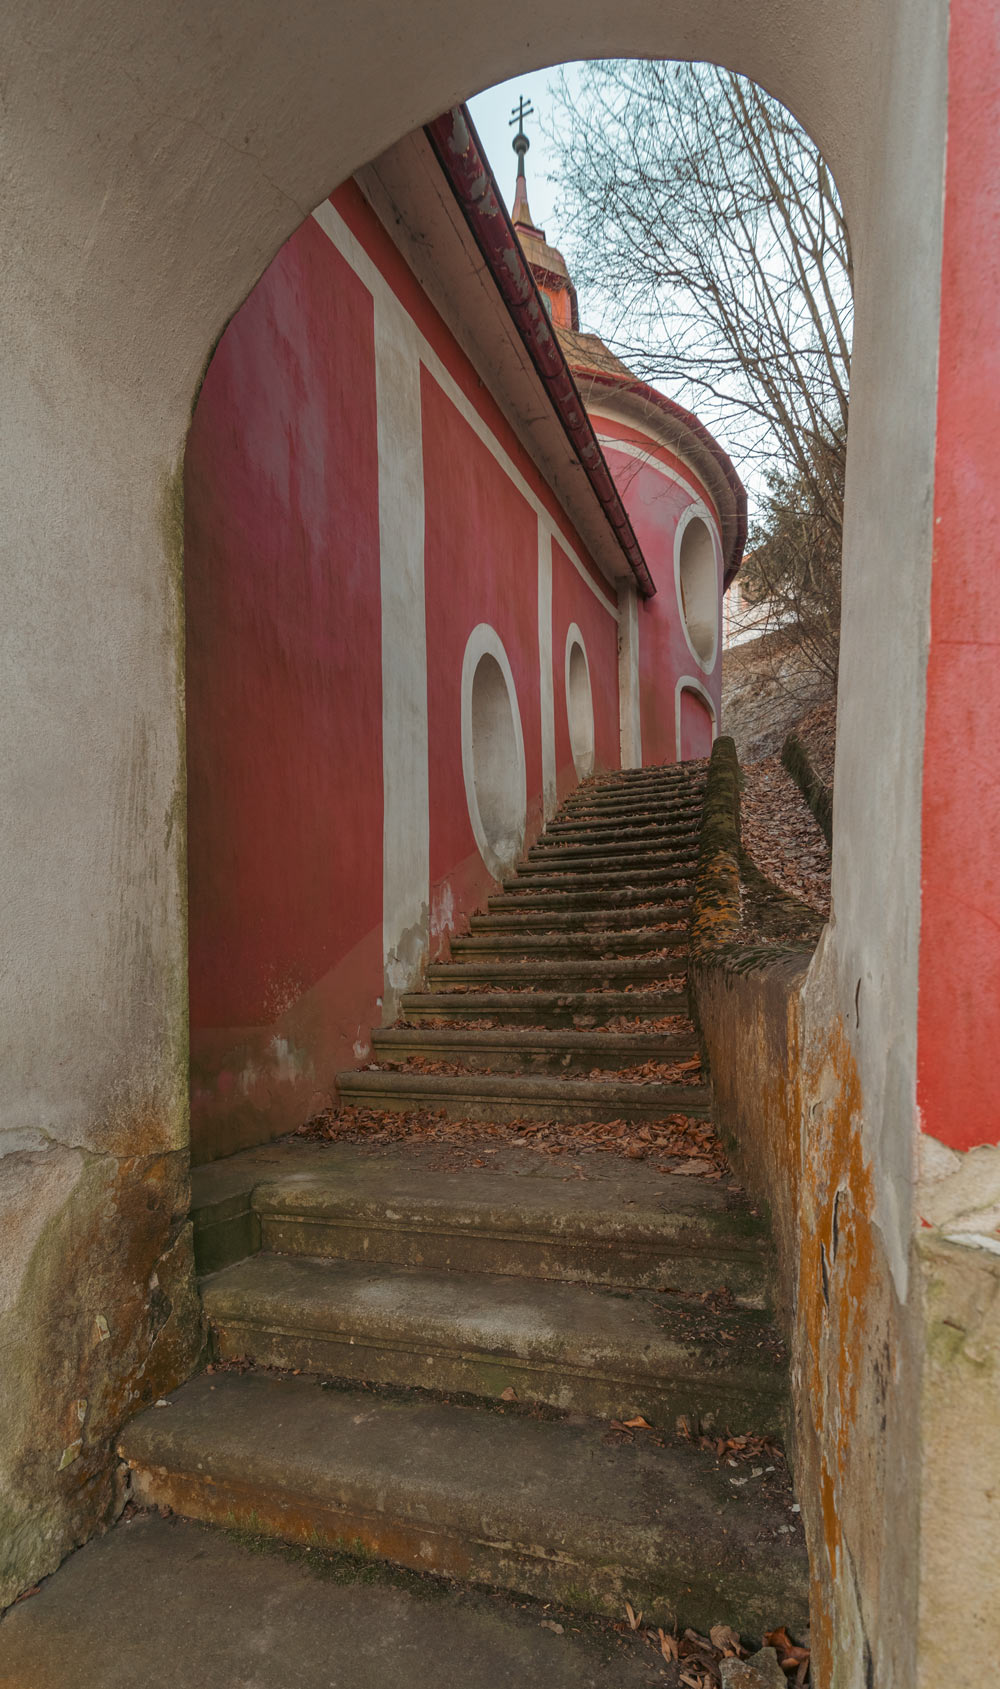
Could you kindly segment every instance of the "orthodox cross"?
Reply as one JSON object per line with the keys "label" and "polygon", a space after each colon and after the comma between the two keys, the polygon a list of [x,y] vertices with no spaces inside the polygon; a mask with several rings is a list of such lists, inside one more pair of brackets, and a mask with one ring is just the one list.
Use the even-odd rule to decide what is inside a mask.
{"label": "orthodox cross", "polygon": [[530,99],[526,101],[522,94],[519,98],[518,106],[512,109],[512,114],[509,121],[509,126],[513,126],[516,121],[518,125],[518,130],[512,142],[513,149],[518,156],[518,176],[524,176],[524,157],[530,145],[529,140],[524,131],[524,121],[527,116],[534,115],[534,109]]}

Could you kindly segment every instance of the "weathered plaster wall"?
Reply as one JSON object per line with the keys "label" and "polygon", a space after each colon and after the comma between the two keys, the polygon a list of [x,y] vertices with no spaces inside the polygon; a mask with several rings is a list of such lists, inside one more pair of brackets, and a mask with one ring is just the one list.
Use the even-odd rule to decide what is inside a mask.
{"label": "weathered plaster wall", "polygon": [[[517,72],[572,57],[623,54],[705,57],[753,75],[803,119],[836,174],[851,224],[858,289],[848,501],[834,934],[824,963],[839,1014],[855,1047],[877,1195],[904,1191],[913,1099],[919,779],[932,493],[945,86],[945,9],[927,1],[780,0],[680,0],[670,8],[515,0],[478,32],[450,0],[412,6],[378,0],[349,12],[298,0],[278,12],[245,0],[210,9],[185,3],[140,18],[120,0],[83,0],[75,9],[16,0],[8,12],[5,197],[2,481],[4,790],[0,804],[9,958],[1,1020],[9,1045],[1,1121],[4,1152],[32,1145],[41,1204],[54,1207],[66,1145],[118,1157],[156,1120],[158,1148],[185,1139],[183,839],[176,806],[183,772],[177,554],[160,521],[164,488],[180,460],[192,394],[212,343],[281,244],[333,184],[458,97]],[[94,1226],[101,1206],[66,1165],[79,1191],[89,1270],[100,1275],[134,1228],[153,1230],[174,1203],[165,1193],[111,1234]],[[30,1498],[50,1515],[49,1562],[99,1510],[88,1503],[74,1515],[49,1467]],[[904,1629],[909,1611],[904,1545],[914,1539],[910,1506],[884,1564],[886,1611]],[[25,1310],[20,1339],[37,1375],[61,1303],[53,1290]],[[35,1233],[21,1203],[5,1243],[15,1276],[26,1270]],[[838,1644],[837,1686],[863,1683],[863,1668],[847,1634]],[[0,1455],[8,1494],[25,1451],[4,1420]],[[959,239],[954,258],[980,271],[979,232]],[[877,1661],[880,1688],[912,1683],[913,1675]],[[984,290],[983,335],[995,337],[996,290]],[[944,419],[938,464],[960,444]],[[62,1329],[82,1344],[87,1316],[77,1313]],[[898,1276],[902,1228],[897,1211],[891,1255]],[[848,1025],[859,978],[862,1025]]]}

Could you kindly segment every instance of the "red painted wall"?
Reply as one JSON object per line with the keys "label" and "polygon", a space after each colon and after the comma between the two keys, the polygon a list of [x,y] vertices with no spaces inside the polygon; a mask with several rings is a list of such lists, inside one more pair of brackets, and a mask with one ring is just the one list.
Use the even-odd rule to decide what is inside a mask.
{"label": "red painted wall", "polygon": [[1000,376],[1000,158],[995,146],[1000,118],[1000,44],[995,11],[976,0],[952,0],[950,12],[948,129],[935,482],[935,528],[923,770],[922,887],[918,1031],[918,1099],[924,1130],[959,1151],[1000,1140],[1000,1112],[996,1099],[996,1052],[1000,1045],[1000,785],[995,774],[1000,736],[1000,598],[997,593],[996,554],[1000,520],[1000,417],[997,406]]}
{"label": "red painted wall", "polygon": [[[374,307],[371,293],[313,218],[285,246],[225,333],[206,377],[192,425],[185,466],[188,705],[192,1128],[196,1159],[208,1159],[288,1129],[331,1100],[336,1072],[365,1054],[371,1027],[379,1022],[383,977],[381,603]],[[552,547],[552,653],[557,773],[561,793],[575,783],[566,713],[566,629],[579,625],[589,659],[598,768],[619,764],[616,599],[529,456],[353,183],[332,202],[377,268],[479,420],[474,426],[425,363],[421,369],[424,500],[424,603],[427,674],[431,951],[446,952],[448,935],[493,887],[469,820],[462,767],[461,686],[465,644],[477,623],[490,623],[506,648],[516,687],[525,751],[529,842],[543,823],[537,502],[565,536]],[[643,702],[673,733],[670,625],[674,598],[671,548],[644,653]],[[671,537],[676,513],[658,476],[637,500],[651,538]],[[511,478],[477,431],[485,424],[530,492]],[[601,592],[600,601],[567,554],[571,545]]]}
{"label": "red painted wall", "polygon": [[[608,444],[604,451],[657,589],[656,595],[639,603],[639,672],[643,762],[647,763],[674,762],[677,756],[676,681],[689,675],[703,683],[721,716],[721,634],[713,670],[706,674],[691,652],[684,634],[675,581],[674,540],[679,518],[697,497],[714,514],[712,502],[689,468],[657,442],[633,429],[603,416],[596,419],[597,432],[604,438],[615,438],[635,444],[670,467],[682,480],[674,481],[649,464]],[[721,548],[718,557],[718,582],[720,605],[722,590]]]}
{"label": "red painted wall", "polygon": [[620,736],[617,657],[618,626],[616,609],[608,590],[605,601],[616,613],[612,615],[595,596],[557,541],[552,547],[552,649],[557,788],[560,800],[578,783],[570,742],[567,705],[565,652],[568,630],[574,623],[580,629],[588,661],[595,722],[595,770],[620,767]]}
{"label": "red painted wall", "polygon": [[462,769],[461,718],[462,661],[469,635],[477,624],[487,622],[499,636],[511,664],[524,738],[529,838],[540,830],[542,779],[537,603],[538,519],[507,474],[426,370],[421,373],[425,499],[425,598],[428,641],[428,705],[431,903],[432,936],[439,941],[459,918],[472,910],[492,884],[478,851],[468,813]]}
{"label": "red painted wall", "polygon": [[681,760],[700,758],[710,755],[713,740],[713,724],[710,712],[703,699],[691,689],[683,688],[680,695]]}
{"label": "red painted wall", "polygon": [[185,467],[191,1056],[194,1151],[219,1153],[300,1114],[302,1088],[322,1092],[337,1067],[350,1060],[359,1022],[371,1018],[381,987],[381,678],[373,316],[371,298],[314,222],[307,221],[285,246],[225,333],[205,379],[193,421]]}

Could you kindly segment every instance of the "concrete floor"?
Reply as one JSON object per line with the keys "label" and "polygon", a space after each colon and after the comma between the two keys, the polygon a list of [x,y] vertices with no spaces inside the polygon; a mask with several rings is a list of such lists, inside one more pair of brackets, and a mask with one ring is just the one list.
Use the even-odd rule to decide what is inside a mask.
{"label": "concrete floor", "polygon": [[566,1619],[563,1635],[542,1627],[543,1609],[516,1607],[501,1598],[448,1590],[433,1584],[400,1587],[376,1577],[363,1581],[271,1551],[257,1552],[208,1527],[155,1516],[138,1516],[80,1550],[32,1597],[11,1608],[0,1626],[0,1689],[262,1689],[474,1689],[643,1689],[667,1681],[650,1648],[592,1633],[584,1622]]}

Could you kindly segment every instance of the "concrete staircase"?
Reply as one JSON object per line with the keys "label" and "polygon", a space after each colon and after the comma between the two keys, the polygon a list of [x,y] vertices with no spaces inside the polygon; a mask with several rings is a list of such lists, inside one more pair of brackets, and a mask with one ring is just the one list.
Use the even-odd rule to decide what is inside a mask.
{"label": "concrete staircase", "polygon": [[[806,1623],[806,1569],[798,1518],[780,1464],[762,1454],[752,1467],[676,1431],[678,1421],[741,1437],[781,1436],[786,1408],[786,1369],[767,1307],[768,1242],[762,1222],[732,1182],[652,1169],[608,1155],[549,1159],[518,1145],[516,1129],[507,1148],[446,1171],[417,1140],[370,1151],[355,1143],[281,1142],[196,1171],[195,1222],[216,1359],[242,1368],[205,1373],[127,1427],[120,1446],[140,1501],[319,1548],[333,1547],[618,1618],[626,1600],[659,1625],[730,1623],[747,1634]],[[691,1064],[698,1054],[684,989],[685,948],[703,777],[699,767],[621,773],[578,790],[509,881],[420,991],[405,997],[401,1024],[375,1034],[376,1066],[340,1076],[342,1104],[400,1114],[431,1110],[477,1122],[662,1122],[665,1116],[707,1117],[711,1098],[699,1075],[650,1079],[648,1063]]]}

